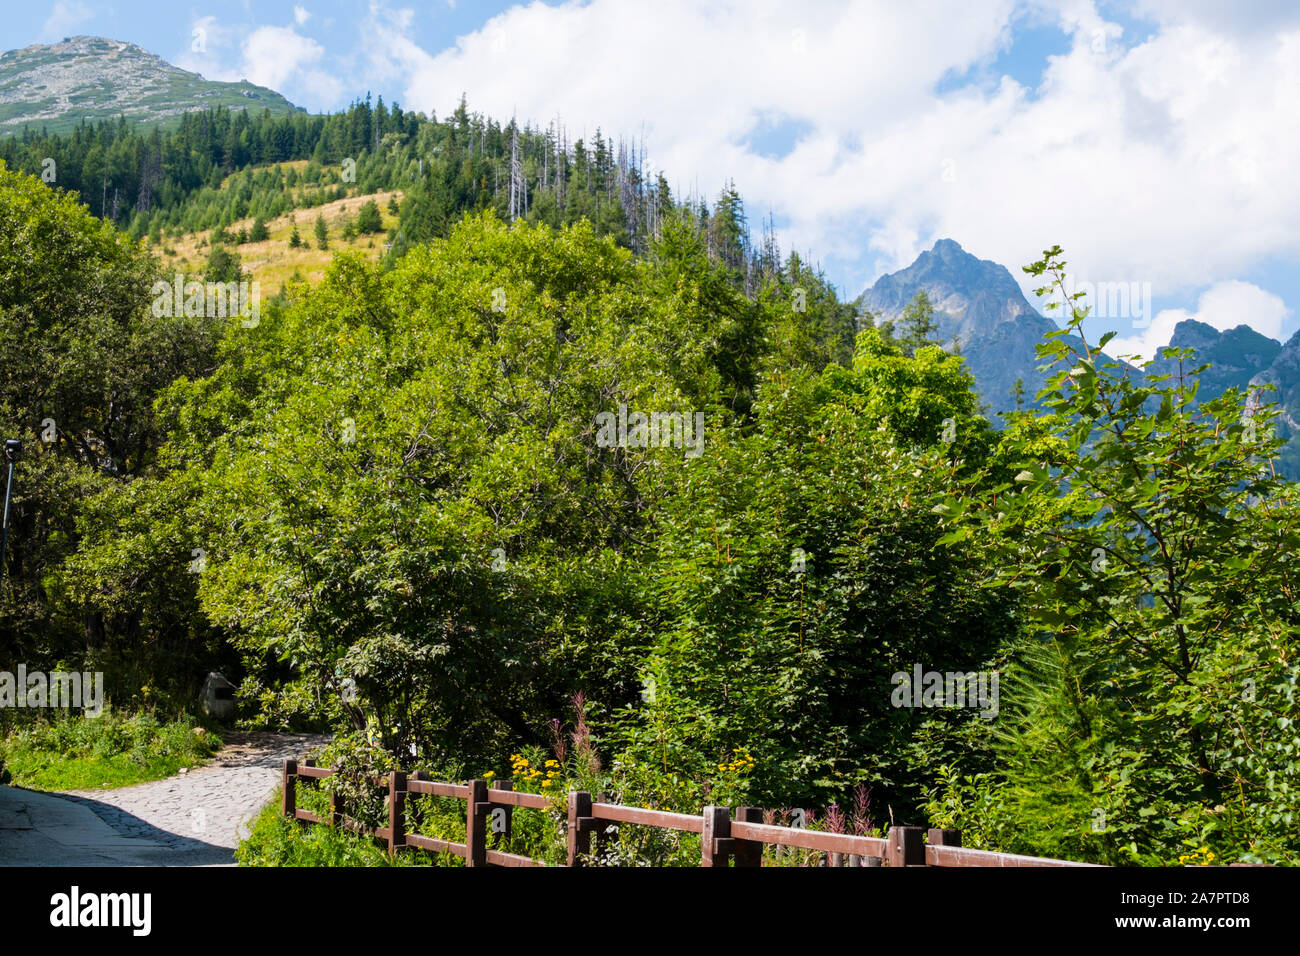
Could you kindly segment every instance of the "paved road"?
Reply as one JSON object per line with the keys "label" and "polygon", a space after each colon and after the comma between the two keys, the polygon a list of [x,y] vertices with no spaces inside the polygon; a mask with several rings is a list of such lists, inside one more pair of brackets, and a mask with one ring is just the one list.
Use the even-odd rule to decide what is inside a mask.
{"label": "paved road", "polygon": [[96,866],[151,865],[179,866],[232,865],[233,850],[249,824],[274,793],[284,758],[299,757],[326,740],[321,736],[254,733],[224,735],[227,743],[209,764],[174,777],[124,788],[54,794],[0,786],[0,865],[73,865]]}

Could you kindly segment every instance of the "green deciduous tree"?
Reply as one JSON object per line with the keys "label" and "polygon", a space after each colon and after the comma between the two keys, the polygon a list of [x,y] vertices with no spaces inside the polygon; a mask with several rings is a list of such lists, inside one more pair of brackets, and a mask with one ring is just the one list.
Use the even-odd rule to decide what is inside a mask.
{"label": "green deciduous tree", "polygon": [[933,347],[910,359],[873,333],[860,343],[851,370],[834,364],[817,376],[804,369],[776,371],[764,380],[754,410],[756,426],[720,432],[716,450],[693,464],[667,505],[643,602],[653,616],[641,672],[647,700],[625,713],[629,756],[675,775],[705,780],[733,750],[745,749],[756,758],[751,797],[765,805],[833,801],[863,782],[903,815],[916,795],[905,784],[919,769],[910,765],[906,745],[928,715],[892,706],[893,674],[914,669],[972,671],[990,657],[1009,626],[1003,599],[979,589],[985,551],[971,538],[958,550],[935,549],[943,531],[930,509],[954,486],[966,462],[982,459],[993,443],[986,422],[977,416],[968,376],[958,360]]}
{"label": "green deciduous tree", "polygon": [[[1235,388],[1212,402],[1196,402],[1198,368],[1145,378],[1100,355],[1111,334],[1092,347],[1083,339],[1081,325],[1088,311],[1066,296],[1061,250],[1055,247],[1027,269],[1072,305],[1067,327],[1039,349],[1056,370],[1040,397],[1045,410],[1014,415],[1003,452],[1016,462],[1014,479],[996,484],[990,494],[954,500],[945,516],[957,527],[995,527],[1002,542],[995,581],[1020,593],[1027,632],[1004,708],[1008,718],[988,744],[999,757],[999,769],[979,780],[963,802],[991,831],[1028,849],[1046,849],[1098,860],[1172,863],[1205,847],[1221,860],[1292,860],[1300,846],[1300,815],[1294,811],[1300,779],[1300,747],[1297,743],[1297,576],[1292,556],[1300,545],[1300,507],[1294,487],[1278,480],[1270,464],[1281,443],[1270,435],[1271,408],[1252,408]],[[1078,333],[1078,347],[1063,337]]]}
{"label": "green deciduous tree", "polygon": [[[64,561],[77,548],[90,502],[98,494],[115,494],[154,473],[163,427],[153,411],[158,393],[174,379],[210,367],[218,330],[211,320],[153,311],[158,267],[137,243],[92,215],[71,196],[51,189],[35,177],[12,173],[0,165],[0,352],[4,365],[0,380],[0,436],[22,439],[26,452],[17,470],[5,575],[0,592],[0,643],[11,661],[27,661],[32,669],[61,660],[88,660],[101,666],[127,655],[158,666],[159,682],[175,675],[156,645],[140,632],[140,618],[70,595]],[[109,690],[118,690],[120,671],[106,667]],[[184,633],[175,632],[176,644],[184,644]]]}

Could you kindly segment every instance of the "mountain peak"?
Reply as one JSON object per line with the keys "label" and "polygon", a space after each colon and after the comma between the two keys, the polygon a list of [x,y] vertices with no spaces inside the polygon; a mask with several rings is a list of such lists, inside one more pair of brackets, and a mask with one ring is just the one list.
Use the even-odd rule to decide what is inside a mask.
{"label": "mountain peak", "polygon": [[18,133],[25,126],[44,127],[52,133],[68,133],[83,121],[126,119],[142,125],[160,125],[175,121],[185,112],[220,107],[234,110],[267,109],[278,115],[301,111],[275,91],[243,81],[236,83],[211,81],[175,66],[135,44],[98,36],[76,35],[51,44],[37,44],[0,54],[0,134]]}
{"label": "mountain peak", "polygon": [[858,299],[861,306],[883,320],[897,319],[919,291],[925,291],[934,307],[938,339],[958,345],[983,399],[993,405],[995,411],[1005,411],[1014,382],[1019,378],[1031,395],[1041,387],[1046,377],[1039,371],[1035,347],[1047,332],[1057,329],[1056,323],[1036,311],[1027,300],[1009,270],[995,262],[976,257],[951,238],[942,238],[905,269],[883,276]]}
{"label": "mountain peak", "polygon": [[1009,271],[999,263],[980,259],[965,250],[952,238],[940,238],[927,252],[922,252],[910,266],[882,277],[861,296],[860,304],[886,320],[898,317],[919,291],[926,291],[938,314],[940,333],[946,338],[965,340],[978,331],[986,331],[1001,323],[1018,321],[1025,316],[1048,322],[1028,302]]}
{"label": "mountain peak", "polygon": [[1244,324],[1222,331],[1204,322],[1190,318],[1180,320],[1175,327],[1169,345],[1160,349],[1149,371],[1153,374],[1178,375],[1180,364],[1168,355],[1168,349],[1192,349],[1195,353],[1193,361],[1183,365],[1184,370],[1207,363],[1212,366],[1200,375],[1201,393],[1207,397],[1216,397],[1231,387],[1245,388],[1249,382],[1272,366],[1284,350],[1282,345]]}
{"label": "mountain peak", "polygon": [[1199,320],[1189,318],[1181,320],[1175,325],[1168,348],[1184,348],[1201,349],[1218,342],[1220,335],[1219,331],[1212,326]]}

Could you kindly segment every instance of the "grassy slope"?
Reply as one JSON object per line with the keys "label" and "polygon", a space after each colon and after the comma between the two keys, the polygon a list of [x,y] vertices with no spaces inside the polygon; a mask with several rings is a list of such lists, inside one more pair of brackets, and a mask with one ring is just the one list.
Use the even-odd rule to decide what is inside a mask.
{"label": "grassy slope", "polygon": [[[273,294],[297,272],[304,280],[313,283],[321,280],[335,253],[347,250],[358,251],[375,262],[385,254],[386,230],[397,223],[397,217],[386,210],[390,197],[402,200],[402,191],[382,191],[371,195],[353,196],[308,209],[300,209],[267,223],[270,239],[259,242],[251,242],[229,247],[241,257],[243,269],[260,282],[263,295]],[[203,273],[210,248],[211,231],[207,230],[175,239],[168,238],[159,252],[167,270],[198,275]],[[341,238],[342,219],[345,215],[354,220],[360,207],[372,198],[379,206],[385,232],[365,235],[346,241]],[[316,217],[323,214],[329,231],[328,250],[317,249],[314,228]],[[288,243],[292,228],[291,216],[296,217],[300,236],[310,247],[290,248]],[[235,234],[242,228],[251,229],[254,220],[249,218],[236,222],[228,231]]]}

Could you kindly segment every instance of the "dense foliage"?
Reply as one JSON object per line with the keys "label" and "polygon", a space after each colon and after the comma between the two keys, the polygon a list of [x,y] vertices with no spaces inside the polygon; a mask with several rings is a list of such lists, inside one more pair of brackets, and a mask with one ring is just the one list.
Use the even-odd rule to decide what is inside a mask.
{"label": "dense foliage", "polygon": [[126,515],[147,477],[155,474],[162,428],[152,408],[159,391],[181,375],[197,375],[210,368],[220,330],[206,318],[155,318],[149,309],[151,286],[158,272],[155,262],[126,236],[91,215],[71,197],[48,189],[39,180],[0,169],[0,432],[23,442],[24,454],[15,478],[0,630],[6,661],[67,658],[105,669],[110,693],[145,689],[211,657],[210,633],[183,588],[175,588],[176,571],[186,566],[179,553],[154,568],[136,564],[119,591],[96,581],[96,601],[69,592],[66,563],[78,547],[78,519],[90,508],[113,508]]}
{"label": "dense foliage", "polygon": [[[1011,712],[986,735],[995,769],[960,779],[953,767],[937,801],[949,800],[955,818],[1000,843],[1113,862],[1160,862],[1210,846],[1220,858],[1292,859],[1300,836],[1300,747],[1297,743],[1296,574],[1291,558],[1300,542],[1300,504],[1294,486],[1279,479],[1271,463],[1283,443],[1272,434],[1273,409],[1249,406],[1236,388],[1197,406],[1197,372],[1179,352],[1177,373],[1135,380],[1101,358],[1108,335],[1076,352],[1058,338],[1041,346],[1039,354],[1058,368],[1045,393],[1046,414],[1021,416],[1002,441],[1019,458],[1015,478],[939,506],[957,538],[991,527],[999,544],[994,585],[1016,591],[1027,630],[1012,652]],[[1064,264],[1054,248],[1027,270],[1047,280],[1042,292],[1064,289]],[[1067,328],[1078,332],[1088,310],[1075,306]]]}
{"label": "dense foliage", "polygon": [[[996,433],[982,416],[961,358],[931,344],[932,306],[918,298],[895,328],[855,315],[807,263],[750,240],[740,197],[728,188],[711,210],[617,197],[633,173],[603,151],[563,182],[587,198],[549,207],[545,194],[456,185],[478,159],[435,164],[402,207],[405,246],[379,266],[339,253],[319,286],[291,283],[253,322],[155,317],[147,305],[155,267],[142,247],[36,179],[0,171],[0,335],[10,360],[0,387],[0,425],[29,441],[0,606],[0,639],[17,660],[86,660],[106,669],[111,698],[193,695],[205,670],[219,664],[240,678],[245,721],[334,729],[341,784],[411,763],[452,775],[527,775],[555,760],[554,778],[625,799],[694,811],[708,800],[782,807],[870,802],[880,819],[962,826],[969,844],[1111,862],[1164,862],[1209,848],[1221,859],[1293,861],[1298,843],[1294,579],[1286,559],[1297,547],[1295,490],[1272,473],[1271,414],[1235,390],[1198,404],[1195,370],[1142,379],[1079,339],[1052,337],[1041,354],[1058,371],[1036,406]],[[522,141],[460,115],[441,125],[397,114],[416,134],[500,158]],[[910,686],[913,672],[1004,678],[980,707],[952,705]],[[1029,269],[1059,283],[1059,249]],[[238,276],[238,258],[222,255],[212,276]],[[266,829],[266,854],[295,853]],[[39,440],[44,418],[57,420],[56,441]],[[401,140],[380,160],[400,164]]]}

